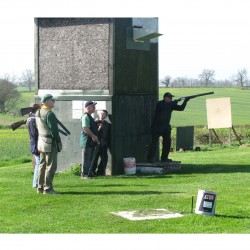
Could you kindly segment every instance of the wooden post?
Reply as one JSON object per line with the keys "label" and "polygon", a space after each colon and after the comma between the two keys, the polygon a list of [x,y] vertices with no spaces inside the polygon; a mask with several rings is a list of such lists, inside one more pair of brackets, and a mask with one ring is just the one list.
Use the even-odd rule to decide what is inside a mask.
{"label": "wooden post", "polygon": [[213,128],[212,130],[214,133],[216,137],[220,144],[223,144],[220,139],[218,135],[217,134]]}
{"label": "wooden post", "polygon": [[231,147],[231,128],[229,128],[229,144]]}
{"label": "wooden post", "polygon": [[237,140],[238,140],[240,145],[242,145],[240,137],[238,136],[233,126],[232,125],[232,129],[235,135]]}
{"label": "wooden post", "polygon": [[212,144],[212,133],[210,128],[209,130],[209,145],[211,148]]}

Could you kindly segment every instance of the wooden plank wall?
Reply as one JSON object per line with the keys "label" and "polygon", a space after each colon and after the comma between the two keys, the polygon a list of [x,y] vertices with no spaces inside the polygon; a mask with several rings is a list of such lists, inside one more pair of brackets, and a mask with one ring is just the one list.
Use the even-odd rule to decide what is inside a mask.
{"label": "wooden plank wall", "polygon": [[154,114],[155,106],[157,99],[157,95],[147,95],[115,95],[112,101],[113,107],[116,111],[115,113],[116,115],[112,117],[112,145],[114,145],[114,150],[112,150],[112,175],[119,174],[123,174],[123,158],[130,157],[135,157],[137,162],[145,162],[147,158],[148,148],[151,138],[151,126],[152,118]]}

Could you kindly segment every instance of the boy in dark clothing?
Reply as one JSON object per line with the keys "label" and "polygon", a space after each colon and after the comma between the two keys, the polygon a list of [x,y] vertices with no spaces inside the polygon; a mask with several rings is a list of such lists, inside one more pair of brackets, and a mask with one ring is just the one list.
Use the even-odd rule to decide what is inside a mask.
{"label": "boy in dark clothing", "polygon": [[178,111],[182,111],[185,109],[186,105],[189,100],[189,98],[185,98],[184,102],[180,105],[177,104],[178,100],[171,101],[173,96],[171,93],[168,92],[163,95],[163,100],[157,102],[155,112],[155,116],[152,124],[151,131],[152,140],[150,145],[149,152],[147,158],[148,162],[154,162],[155,155],[157,147],[157,145],[159,142],[159,137],[162,136],[163,140],[162,144],[162,148],[161,161],[164,162],[171,162],[172,160],[168,158],[169,153],[171,144],[171,127],[170,123],[172,111],[174,110]]}
{"label": "boy in dark clothing", "polygon": [[[98,128],[98,137],[100,144],[99,144],[97,153],[95,156],[92,172],[95,174],[99,176],[105,176],[105,173],[108,160],[108,154],[107,152],[109,147],[110,153],[111,151],[111,146],[110,148],[111,142],[111,124],[105,120],[108,115],[108,113],[106,110],[102,110],[100,114],[100,119],[96,121]],[[100,156],[100,160],[99,165],[98,160]],[[97,172],[95,173],[96,169],[97,169]],[[97,167],[97,163],[98,165],[98,167]]]}

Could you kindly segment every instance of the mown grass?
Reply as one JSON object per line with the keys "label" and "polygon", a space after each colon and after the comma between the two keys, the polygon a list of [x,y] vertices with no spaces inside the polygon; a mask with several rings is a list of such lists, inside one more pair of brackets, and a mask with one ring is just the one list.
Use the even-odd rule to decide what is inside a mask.
{"label": "mown grass", "polygon": [[[175,152],[170,154],[173,159],[182,161],[182,171],[165,175],[146,175],[101,177],[83,181],[77,176],[69,172],[60,173],[56,174],[54,182],[56,190],[62,194],[49,196],[36,194],[36,190],[31,187],[32,178],[31,163],[20,164],[10,167],[0,167],[1,197],[0,233],[100,233],[104,234],[119,233],[125,234],[130,233],[168,233],[180,234],[195,233],[250,233],[250,211],[248,195],[250,191],[249,183],[250,173],[250,147],[220,147],[209,149],[204,148],[199,152],[190,151],[185,153]],[[138,221],[131,221],[111,214],[110,212],[138,210],[146,211],[158,208],[164,208],[174,212],[182,213],[185,217],[172,219],[162,219]],[[214,217],[191,213],[191,199],[193,195],[196,201],[197,192],[201,189],[217,192],[217,204]]]}
{"label": "mown grass", "polygon": [[[175,160],[181,161],[182,171],[165,175],[106,176],[84,181],[70,172],[57,173],[54,182],[55,188],[61,194],[49,196],[36,194],[36,190],[32,188],[32,169],[27,128],[14,131],[10,129],[0,129],[0,190],[1,194],[0,205],[0,233],[5,234],[16,233],[29,234],[46,234],[50,233],[75,234],[132,234],[201,234],[205,233],[212,234],[230,233],[235,234],[250,234],[249,184],[250,170],[250,147],[241,147],[236,144],[232,146],[216,146],[210,147],[201,145],[201,151],[172,152],[170,157]],[[242,100],[238,100],[237,112],[242,113],[238,116],[239,125],[248,125],[249,112],[244,108],[248,100],[245,95],[248,91],[244,92],[238,89],[210,89],[160,89],[160,100],[163,93],[170,90],[177,97],[212,91],[216,93],[219,97],[231,95],[234,101],[236,96],[241,96]],[[176,112],[172,120],[173,126],[198,125],[206,124],[205,98],[201,97],[190,101],[185,112]],[[172,219],[162,219],[138,221],[131,221],[111,214],[110,212],[138,210],[146,212],[158,208],[164,208],[174,212],[182,213],[185,217]],[[191,213],[191,201],[192,195],[196,200],[197,194],[200,189],[217,192],[217,203],[214,217]],[[191,115],[195,108],[195,119]],[[244,114],[248,117],[243,119]]]}

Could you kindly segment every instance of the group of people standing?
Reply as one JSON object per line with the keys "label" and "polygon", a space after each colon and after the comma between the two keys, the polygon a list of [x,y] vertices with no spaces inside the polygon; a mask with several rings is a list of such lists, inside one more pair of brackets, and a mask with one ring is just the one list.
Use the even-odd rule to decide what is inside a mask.
{"label": "group of people standing", "polygon": [[[105,173],[108,160],[108,148],[111,153],[111,124],[106,121],[108,114],[107,110],[102,110],[99,115],[99,119],[95,120],[91,115],[95,112],[96,107],[94,106],[98,103],[91,101],[87,101],[85,104],[85,110],[84,114],[81,119],[81,128],[80,145],[82,149],[82,158],[83,160],[81,170],[81,179],[88,179],[94,176],[105,176]],[[99,165],[98,162],[99,157],[100,159]]]}
{"label": "group of people standing", "polygon": [[[54,190],[53,183],[54,176],[57,168],[57,155],[62,149],[62,143],[59,133],[58,120],[52,110],[54,107],[55,101],[52,95],[46,94],[41,98],[42,106],[35,104],[27,120],[29,136],[30,136],[30,150],[35,159],[35,163],[32,187],[37,188],[37,193],[50,194],[55,194],[58,193]],[[85,112],[81,119],[81,129],[80,146],[82,147],[83,159],[81,173],[81,178],[88,179],[93,176],[103,176],[105,175],[108,158],[107,149],[111,150],[111,124],[105,120],[108,115],[107,110],[102,110],[99,118],[96,122],[91,115],[95,110],[96,103],[88,100],[85,104]],[[101,162],[98,163],[99,157]]]}
{"label": "group of people standing", "polygon": [[[37,193],[50,194],[57,194],[53,187],[53,180],[57,167],[57,154],[63,149],[58,127],[58,121],[55,115],[52,111],[54,107],[55,101],[52,95],[47,94],[41,98],[42,106],[36,109],[30,115],[28,119],[28,129],[30,137],[30,149],[35,158],[35,165],[34,172],[33,187],[37,188]],[[106,119],[109,113],[105,110],[102,110],[97,121],[92,116],[96,109],[96,102],[92,101],[86,101],[85,106],[84,113],[80,120],[81,125],[80,144],[82,152],[81,179],[88,179],[95,176],[105,176],[108,159],[108,149],[111,153],[111,124]],[[171,144],[171,127],[170,123],[172,111],[183,111],[190,98],[186,98],[181,105],[177,105],[179,100],[172,100],[173,95],[168,92],[163,95],[163,100],[157,102],[156,106],[154,119],[151,128],[151,133],[152,137],[147,158],[148,162],[155,163],[155,156],[159,141],[159,137],[163,138],[162,145],[161,162],[167,162],[173,161],[168,158]]]}

